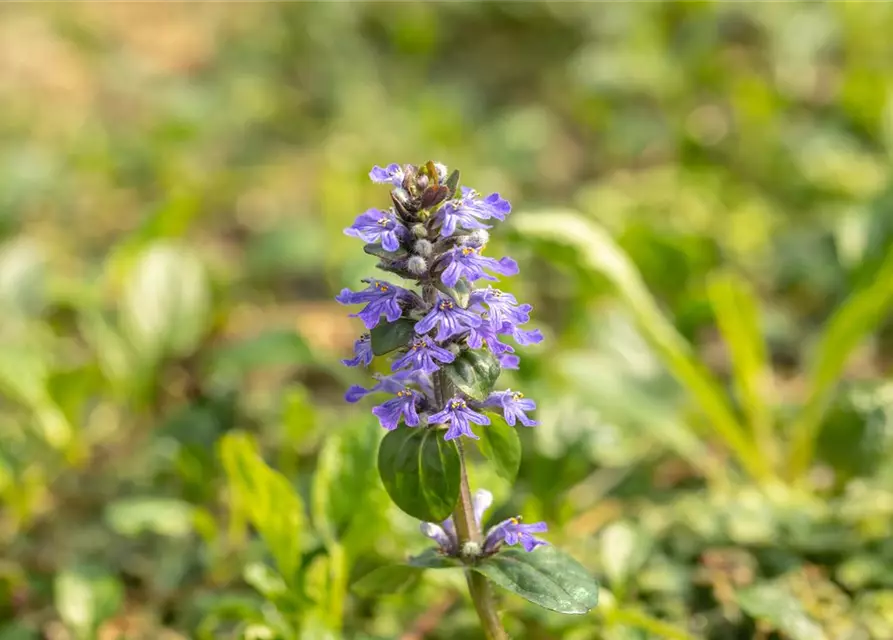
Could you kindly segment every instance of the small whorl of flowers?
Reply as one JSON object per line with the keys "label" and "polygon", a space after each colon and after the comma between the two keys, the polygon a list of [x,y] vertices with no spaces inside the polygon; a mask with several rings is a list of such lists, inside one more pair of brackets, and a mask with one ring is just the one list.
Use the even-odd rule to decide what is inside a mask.
{"label": "small whorl of flowers", "polygon": [[[480,402],[458,391],[446,398],[438,398],[436,375],[466,350],[488,350],[504,370],[518,368],[519,358],[503,339],[510,338],[522,346],[543,340],[540,331],[521,328],[530,320],[531,304],[519,304],[513,295],[491,287],[474,288],[477,281],[497,281],[493,273],[509,277],[518,273],[517,262],[507,257],[496,259],[484,255],[491,220],[504,221],[512,206],[496,192],[484,197],[471,189],[458,186],[459,171],[448,174],[446,166],[430,161],[422,166],[391,164],[384,168],[375,165],[369,175],[373,182],[392,185],[390,208],[372,208],[360,215],[344,232],[367,243],[364,251],[381,259],[377,267],[414,283],[421,292],[381,279],[363,280],[368,286],[360,291],[342,290],[336,300],[345,305],[363,304],[363,308],[352,316],[360,318],[370,332],[383,322],[410,321],[413,325],[413,337],[392,356],[391,375],[378,377],[371,388],[352,386],[345,396],[352,403],[371,393],[389,393],[392,397],[372,409],[384,429],[395,430],[401,421],[408,427],[446,427],[444,437],[447,441],[462,436],[477,439],[471,425],[490,425],[484,411],[500,412],[508,424],[537,425],[526,413],[536,408],[534,401],[513,390],[495,391]],[[372,342],[368,333],[355,342],[353,358],[342,360],[346,366],[368,366],[373,359]]]}

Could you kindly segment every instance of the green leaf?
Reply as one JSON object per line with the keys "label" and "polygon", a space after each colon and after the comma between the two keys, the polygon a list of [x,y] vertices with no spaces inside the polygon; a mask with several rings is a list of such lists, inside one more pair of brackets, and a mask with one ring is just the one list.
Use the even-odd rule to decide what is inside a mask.
{"label": "green leaf", "polygon": [[465,350],[457,356],[455,360],[444,368],[449,379],[457,388],[469,396],[480,401],[485,400],[493,389],[501,371],[500,365],[494,356],[487,350]]}
{"label": "green leaf", "polygon": [[469,302],[471,287],[465,278],[461,278],[454,287],[448,287],[439,278],[434,282],[434,286],[454,300],[461,308],[466,308]]}
{"label": "green leaf", "polygon": [[403,564],[380,567],[363,576],[351,585],[351,589],[360,596],[367,597],[378,597],[385,594],[397,593],[409,587],[419,576],[423,569],[418,567]]}
{"label": "green leaf", "polygon": [[749,420],[757,445],[763,447],[764,455],[772,462],[775,458],[775,436],[772,425],[770,374],[765,342],[762,336],[759,314],[759,304],[752,289],[746,281],[730,272],[712,274],[708,281],[707,292],[720,330],[730,353],[736,391],[740,402]]}
{"label": "green leaf", "polygon": [[413,338],[415,323],[411,320],[402,318],[392,323],[380,323],[370,331],[373,354],[377,356],[384,355],[404,346]]}
{"label": "green leaf", "polygon": [[211,353],[208,365],[209,374],[213,377],[235,382],[240,381],[253,371],[269,367],[304,364],[312,362],[313,356],[310,348],[302,336],[292,330],[284,329],[274,329],[243,340],[221,346]]}
{"label": "green leaf", "polygon": [[460,175],[460,170],[454,170],[449,176],[445,184],[450,191],[449,197],[452,198],[454,197],[459,187]]}
{"label": "green leaf", "polygon": [[462,567],[463,565],[458,559],[443,555],[436,548],[431,548],[418,555],[409,558],[407,563],[412,566],[422,568],[430,568],[435,569]]}
{"label": "green leaf", "polygon": [[513,482],[517,475],[520,464],[522,451],[520,439],[515,428],[500,420],[494,420],[492,424],[478,430],[479,440],[475,441],[480,451],[488,460],[492,462],[498,475],[509,482]]}
{"label": "green leaf", "polygon": [[231,431],[220,440],[220,455],[229,485],[233,510],[244,516],[259,533],[274,559],[279,572],[289,585],[294,580],[300,559],[304,524],[304,508],[300,497],[287,479],[281,474],[267,466],[260,456],[252,439],[245,434]]}
{"label": "green leaf", "polygon": [[814,361],[809,372],[810,389],[808,401],[795,419],[791,429],[792,439],[788,469],[792,478],[801,477],[811,464],[816,442],[816,436],[823,418],[831,403],[837,386],[850,355],[866,336],[888,317],[893,301],[893,287],[889,286],[893,278],[893,248],[890,248],[870,284],[852,294],[835,312],[822,334]]}
{"label": "green leaf", "polygon": [[539,240],[573,247],[578,255],[580,266],[607,279],[635,319],[641,332],[679,382],[687,388],[718,434],[732,451],[743,468],[754,477],[766,479],[771,472],[767,461],[761,456],[736,417],[716,380],[697,359],[690,344],[678,333],[673,324],[661,311],[658,304],[645,285],[641,275],[631,260],[602,227],[574,212],[561,211],[535,214],[514,214],[511,222],[518,234],[528,240]]}
{"label": "green leaf", "polygon": [[174,243],[159,242],[150,246],[135,263],[125,283],[120,305],[121,323],[131,343],[145,361],[154,362],[165,356],[186,356],[197,348],[209,325],[211,317],[211,301],[209,284],[204,265],[192,250]]}
{"label": "green leaf", "polygon": [[380,475],[387,492],[400,509],[419,520],[437,522],[444,520],[451,514],[459,498],[460,468],[459,454],[454,443],[444,441],[441,431],[433,429],[402,427],[388,433],[381,442],[378,457],[378,466]]}
{"label": "green leaf", "polygon": [[797,597],[788,590],[779,585],[768,583],[753,586],[737,593],[738,604],[744,612],[756,619],[767,623],[793,640],[826,640],[827,637],[820,625],[807,614]]}
{"label": "green leaf", "polygon": [[598,604],[598,584],[583,566],[566,554],[549,545],[530,552],[514,548],[505,549],[472,567],[497,585],[549,610],[567,614],[585,614]]}
{"label": "green leaf", "polygon": [[121,535],[135,536],[145,532],[150,532],[171,537],[184,537],[190,534],[192,530],[193,507],[184,501],[171,498],[146,497],[120,500],[109,504],[105,511],[105,518],[110,527]]}
{"label": "green leaf", "polygon": [[57,574],[54,583],[54,602],[60,618],[73,631],[78,639],[92,638],[100,624],[117,612],[123,601],[123,587],[114,576],[97,568],[87,567],[76,567]]}
{"label": "green leaf", "polygon": [[394,261],[404,259],[409,256],[409,252],[402,248],[399,248],[396,252],[391,252],[384,249],[379,244],[369,243],[364,246],[364,250],[367,254],[381,258]]}

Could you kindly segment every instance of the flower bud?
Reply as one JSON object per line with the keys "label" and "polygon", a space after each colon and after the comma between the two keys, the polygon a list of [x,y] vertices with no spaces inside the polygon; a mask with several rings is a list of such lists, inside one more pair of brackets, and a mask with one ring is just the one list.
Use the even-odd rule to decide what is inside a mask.
{"label": "flower bud", "polygon": [[417,256],[411,256],[407,262],[407,270],[414,275],[421,275],[427,271],[428,267],[427,263],[424,258]]}
{"label": "flower bud", "polygon": [[463,242],[465,245],[477,248],[483,247],[489,240],[489,233],[484,229],[476,229],[466,236],[464,237]]}
{"label": "flower bud", "polygon": [[480,544],[476,542],[468,541],[463,544],[461,551],[462,558],[471,559],[479,558],[482,554],[482,549]]}
{"label": "flower bud", "polygon": [[420,256],[425,257],[431,257],[433,250],[433,245],[428,240],[420,239],[415,243],[414,248],[414,252]]}
{"label": "flower bud", "polygon": [[414,236],[418,238],[425,238],[429,235],[426,226],[423,224],[415,224],[411,229]]}
{"label": "flower bud", "polygon": [[447,346],[447,349],[454,355],[458,355],[461,351],[461,347],[454,343],[452,343]]}

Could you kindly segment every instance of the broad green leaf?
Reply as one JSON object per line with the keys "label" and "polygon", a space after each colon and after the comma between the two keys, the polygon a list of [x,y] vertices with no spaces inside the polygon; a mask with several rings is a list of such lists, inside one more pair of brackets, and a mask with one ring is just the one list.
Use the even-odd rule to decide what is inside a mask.
{"label": "broad green leaf", "polygon": [[302,336],[292,330],[284,329],[274,329],[246,339],[219,347],[210,353],[209,372],[211,376],[231,381],[238,382],[253,371],[269,367],[306,364],[313,360],[311,349]]}
{"label": "broad green leaf", "polygon": [[775,629],[783,633],[792,640],[827,640],[827,636],[820,625],[807,614],[802,604],[793,593],[779,585],[767,583],[757,585],[738,592],[737,601],[742,610],[751,617],[769,624]]}
{"label": "broad green leaf", "polygon": [[455,360],[443,369],[452,383],[460,390],[469,396],[480,401],[485,400],[493,389],[501,371],[500,365],[494,356],[487,350],[465,350],[458,355]]}
{"label": "broad green leaf", "polygon": [[435,569],[446,568],[454,568],[464,566],[458,559],[443,555],[437,549],[431,548],[416,556],[410,557],[407,562],[411,566],[422,568],[431,568]]}
{"label": "broad green leaf", "polygon": [[204,266],[194,252],[180,245],[159,242],[149,247],[134,264],[124,284],[119,310],[123,327],[130,341],[144,360],[154,362],[166,356],[184,356],[194,352],[209,326],[211,309],[210,289]]}
{"label": "broad green leaf", "polygon": [[794,421],[792,428],[792,439],[788,469],[791,478],[800,478],[811,464],[816,443],[816,436],[823,418],[833,398],[835,390],[850,356],[856,347],[882,322],[888,318],[893,300],[893,248],[890,248],[870,284],[852,294],[835,312],[822,334],[814,361],[809,372],[810,387],[808,400]]}
{"label": "broad green leaf", "polygon": [[515,428],[500,420],[494,420],[491,425],[483,427],[477,430],[480,439],[475,441],[482,454],[493,464],[498,475],[509,482],[513,482],[517,475],[520,464],[522,451],[520,439]]}
{"label": "broad green leaf", "polygon": [[454,300],[461,308],[467,308],[470,296],[471,288],[466,279],[462,277],[454,287],[448,287],[439,278],[434,282],[434,286]]}
{"label": "broad green leaf", "polygon": [[574,248],[578,255],[581,266],[606,278],[634,317],[640,330],[679,382],[687,388],[718,434],[732,451],[743,468],[755,478],[767,479],[771,472],[766,460],[761,456],[737,419],[717,382],[695,356],[691,347],[665,316],[643,282],[642,276],[629,258],[601,226],[575,212],[560,211],[535,214],[514,214],[512,224],[517,233],[527,239],[556,243]]}
{"label": "broad green leaf", "polygon": [[405,259],[409,254],[405,249],[401,248],[394,252],[386,251],[380,244],[370,243],[364,246],[365,253],[377,257],[389,260],[398,260]]}
{"label": "broad green leaf", "polygon": [[458,501],[460,477],[460,463],[458,451],[454,443],[443,441],[442,431],[425,428],[410,428],[404,426],[388,433],[381,442],[378,457],[379,474],[388,493],[397,506],[408,514],[423,521],[440,522],[450,515]]}
{"label": "broad green leaf", "polygon": [[406,345],[413,338],[415,323],[411,320],[402,318],[392,323],[381,322],[370,331],[372,348],[373,354],[377,356],[384,355]]}
{"label": "broad green leaf", "polygon": [[57,573],[54,583],[54,602],[60,618],[74,633],[76,638],[86,640],[94,637],[96,630],[101,623],[116,613],[123,601],[123,588],[119,581],[112,575],[96,568],[84,567],[77,567]]}
{"label": "broad green leaf", "polygon": [[529,552],[516,548],[505,549],[471,567],[485,576],[497,585],[549,610],[567,614],[585,614],[598,604],[598,584],[584,567],[571,557],[551,546],[546,546]]}
{"label": "broad green leaf", "polygon": [[300,558],[304,524],[304,508],[300,497],[287,479],[264,462],[259,455],[255,444],[247,435],[232,431],[222,438],[220,444],[220,456],[228,479],[233,510],[244,514],[260,535],[275,561],[279,572],[289,585],[295,576]]}
{"label": "broad green leaf", "polygon": [[730,353],[736,391],[743,409],[749,420],[757,444],[772,463],[775,459],[775,436],[772,425],[770,374],[768,370],[766,347],[761,330],[758,301],[748,282],[730,272],[715,273],[708,281],[707,291],[720,330]]}
{"label": "broad green leaf", "polygon": [[116,501],[108,505],[105,510],[105,519],[111,528],[122,535],[136,536],[144,532],[150,532],[171,537],[183,537],[189,535],[192,529],[193,506],[183,501],[172,498],[148,497],[135,497]]}
{"label": "broad green leaf", "polygon": [[409,587],[419,576],[423,569],[418,567],[403,564],[380,567],[366,574],[351,585],[351,589],[359,595],[365,597],[379,597],[386,594],[397,593]]}

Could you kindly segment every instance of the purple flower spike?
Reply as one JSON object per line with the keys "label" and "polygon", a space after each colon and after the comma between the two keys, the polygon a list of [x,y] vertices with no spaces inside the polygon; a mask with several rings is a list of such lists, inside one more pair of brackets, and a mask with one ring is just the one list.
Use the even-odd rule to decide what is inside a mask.
{"label": "purple flower spike", "polygon": [[367,303],[363,310],[355,314],[351,314],[351,317],[360,317],[368,330],[377,326],[383,314],[388,322],[393,322],[400,318],[402,314],[401,301],[405,301],[408,296],[408,291],[382,280],[371,280],[369,287],[359,292],[353,292],[348,289],[343,289],[336,299],[339,303],[347,305],[362,303]]}
{"label": "purple flower spike", "polygon": [[468,346],[474,349],[479,349],[486,346],[493,354],[498,356],[502,354],[514,352],[514,348],[500,341],[496,329],[485,313],[483,317],[484,322],[480,326],[471,328],[466,339]]}
{"label": "purple flower spike", "polygon": [[396,429],[402,416],[407,426],[413,427],[419,425],[419,418],[416,408],[418,396],[415,392],[409,389],[404,389],[397,392],[397,397],[373,408],[372,412],[379,420],[382,427],[390,431]]}
{"label": "purple flower spike", "polygon": [[541,522],[530,524],[522,524],[520,516],[505,520],[491,528],[487,533],[483,547],[485,553],[491,553],[497,550],[502,543],[514,545],[520,542],[527,552],[533,551],[536,547],[549,544],[547,541],[534,537],[533,533],[542,533],[547,531],[547,526],[545,522]]}
{"label": "purple flower spike", "polygon": [[451,352],[439,346],[427,335],[416,337],[406,354],[394,361],[391,369],[395,371],[408,366],[414,371],[420,371],[429,375],[439,370],[439,366],[435,361],[446,364],[454,361],[455,357]]}
{"label": "purple flower spike", "polygon": [[473,439],[480,439],[472,431],[470,424],[487,425],[491,424],[490,419],[485,416],[470,409],[465,400],[457,395],[447,402],[446,407],[441,411],[429,417],[429,424],[437,424],[449,422],[450,426],[444,438],[446,440],[451,440],[463,435]]}
{"label": "purple flower spike", "polygon": [[470,307],[477,308],[485,304],[495,326],[500,327],[506,324],[521,325],[529,321],[532,306],[528,304],[518,305],[516,298],[511,294],[490,287],[474,291],[470,297]]}
{"label": "purple flower spike", "polygon": [[395,163],[391,163],[385,169],[375,165],[369,174],[370,179],[375,183],[389,183],[395,186],[400,186],[404,178],[404,172],[401,166]]}
{"label": "purple flower spike", "polygon": [[349,236],[356,237],[368,243],[380,242],[385,251],[396,251],[400,246],[400,241],[409,237],[409,232],[399,221],[393,211],[382,211],[373,207],[357,217],[353,225],[345,229],[344,233]]}
{"label": "purple flower spike", "polygon": [[351,367],[363,366],[368,367],[373,358],[370,334],[366,333],[361,336],[354,344],[354,353],[355,357],[351,359],[342,359],[342,364]]}
{"label": "purple flower spike", "polygon": [[525,398],[523,393],[508,390],[491,393],[489,397],[483,402],[483,406],[498,408],[502,411],[504,418],[508,425],[515,426],[516,421],[520,421],[524,426],[529,427],[538,426],[538,422],[529,418],[526,414],[527,411],[532,411],[536,409],[535,401]]}
{"label": "purple flower spike", "polygon": [[499,260],[481,255],[481,249],[467,246],[452,248],[444,257],[448,265],[441,275],[441,279],[447,286],[454,287],[461,277],[466,277],[470,283],[482,279],[494,281],[498,279],[488,274],[484,270],[486,269],[505,276],[512,276],[518,274],[518,264],[510,258],[504,257]]}
{"label": "purple flower spike", "polygon": [[416,324],[415,330],[417,334],[426,334],[436,326],[439,328],[435,338],[438,342],[442,342],[454,336],[481,325],[481,319],[478,315],[457,306],[453,301],[441,296],[429,313]]}

